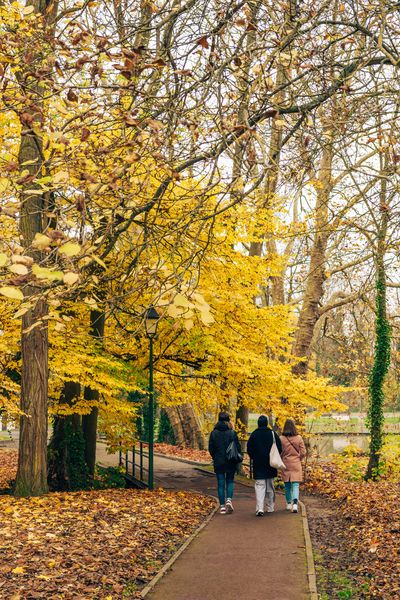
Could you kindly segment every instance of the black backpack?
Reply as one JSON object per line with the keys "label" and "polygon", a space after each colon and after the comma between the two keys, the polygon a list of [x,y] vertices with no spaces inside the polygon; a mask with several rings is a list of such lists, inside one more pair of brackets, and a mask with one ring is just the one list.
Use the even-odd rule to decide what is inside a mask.
{"label": "black backpack", "polygon": [[238,451],[237,446],[235,442],[234,436],[235,436],[233,429],[231,432],[231,441],[230,441],[226,450],[226,458],[228,462],[235,464],[243,461],[243,457],[241,453]]}

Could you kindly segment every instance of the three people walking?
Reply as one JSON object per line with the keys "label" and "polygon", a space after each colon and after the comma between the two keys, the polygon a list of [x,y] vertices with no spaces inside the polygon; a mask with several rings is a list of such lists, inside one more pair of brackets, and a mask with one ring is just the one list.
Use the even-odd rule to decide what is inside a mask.
{"label": "three people walking", "polygon": [[213,460],[214,470],[217,478],[218,488],[218,496],[220,504],[220,514],[232,513],[234,509],[232,501],[234,489],[234,478],[237,467],[237,462],[233,462],[229,460],[227,454],[228,447],[232,441],[236,447],[238,453],[242,452],[240,443],[231,423],[228,412],[220,412],[218,421],[210,435],[209,442],[209,451]]}
{"label": "three people walking", "polygon": [[[253,476],[255,480],[256,510],[256,515],[262,517],[265,511],[272,513],[275,507],[275,496],[274,479],[278,474],[277,469],[270,465],[270,453],[274,440],[286,468],[279,471],[285,486],[286,508],[294,513],[298,512],[299,491],[300,484],[303,480],[302,461],[306,455],[306,449],[303,439],[298,433],[293,419],[286,419],[281,436],[277,435],[269,426],[267,416],[261,415],[258,419],[258,427],[250,436],[247,445],[247,451],[253,463]],[[210,435],[209,444],[209,451],[212,457],[218,484],[218,494],[221,514],[234,512],[232,502],[234,487],[234,478],[238,463],[229,459],[227,453],[228,448],[231,443],[236,447],[237,453],[241,452],[240,443],[231,423],[229,414],[225,412],[220,412],[218,421]]]}

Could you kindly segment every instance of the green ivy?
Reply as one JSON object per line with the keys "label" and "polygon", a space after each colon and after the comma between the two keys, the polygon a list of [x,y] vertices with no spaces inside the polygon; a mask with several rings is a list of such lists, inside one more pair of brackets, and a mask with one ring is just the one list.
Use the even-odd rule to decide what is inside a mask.
{"label": "green ivy", "polygon": [[65,425],[66,462],[69,479],[69,490],[76,490],[87,489],[92,486],[85,458],[85,442],[81,428],[75,428],[71,422],[67,421]]}
{"label": "green ivy", "polygon": [[376,336],[374,352],[374,363],[369,378],[369,407],[367,419],[367,425],[370,430],[371,435],[370,448],[370,456],[366,476],[367,479],[376,479],[380,473],[380,454],[383,442],[383,428],[384,418],[383,411],[384,395],[383,386],[385,378],[389,368],[390,358],[391,329],[386,314],[386,287],[384,270],[382,267],[378,272],[376,284],[376,311],[375,332]]}

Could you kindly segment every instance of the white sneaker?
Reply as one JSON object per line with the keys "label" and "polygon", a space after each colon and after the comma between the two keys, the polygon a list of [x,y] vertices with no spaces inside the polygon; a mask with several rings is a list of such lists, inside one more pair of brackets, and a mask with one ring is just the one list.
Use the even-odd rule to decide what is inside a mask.
{"label": "white sneaker", "polygon": [[226,512],[229,514],[233,512],[234,510],[232,502],[233,501],[229,498],[227,498],[226,503]]}
{"label": "white sneaker", "polygon": [[264,512],[260,510],[258,511],[256,511],[256,516],[261,517],[265,516],[264,515]]}
{"label": "white sneaker", "polygon": [[226,508],[223,504],[220,508],[220,514],[226,514],[227,510],[226,512]]}
{"label": "white sneaker", "polygon": [[294,501],[293,504],[292,509],[292,513],[298,513],[298,505],[297,501]]}
{"label": "white sneaker", "polygon": [[287,503],[286,506],[286,510],[291,511],[292,509],[292,503]]}

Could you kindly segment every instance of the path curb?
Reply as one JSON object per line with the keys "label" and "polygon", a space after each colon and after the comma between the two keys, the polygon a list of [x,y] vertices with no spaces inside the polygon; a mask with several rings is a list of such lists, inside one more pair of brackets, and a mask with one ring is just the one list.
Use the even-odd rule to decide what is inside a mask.
{"label": "path curb", "polygon": [[307,575],[311,600],[318,600],[319,597],[317,589],[315,566],[314,562],[312,545],[308,522],[307,512],[305,504],[301,501],[298,501],[301,507],[302,513],[302,519],[305,544],[307,567]]}
{"label": "path curb", "polygon": [[[172,566],[179,557],[199,534],[208,524],[214,516],[218,510],[219,506],[218,507],[217,499],[213,496],[208,496],[214,499],[216,503],[215,507],[205,520],[200,525],[180,547],[175,553],[154,577],[145,587],[141,592],[140,595],[141,598],[145,598],[152,590],[159,581],[167,572]],[[203,496],[206,494],[198,494]]]}

